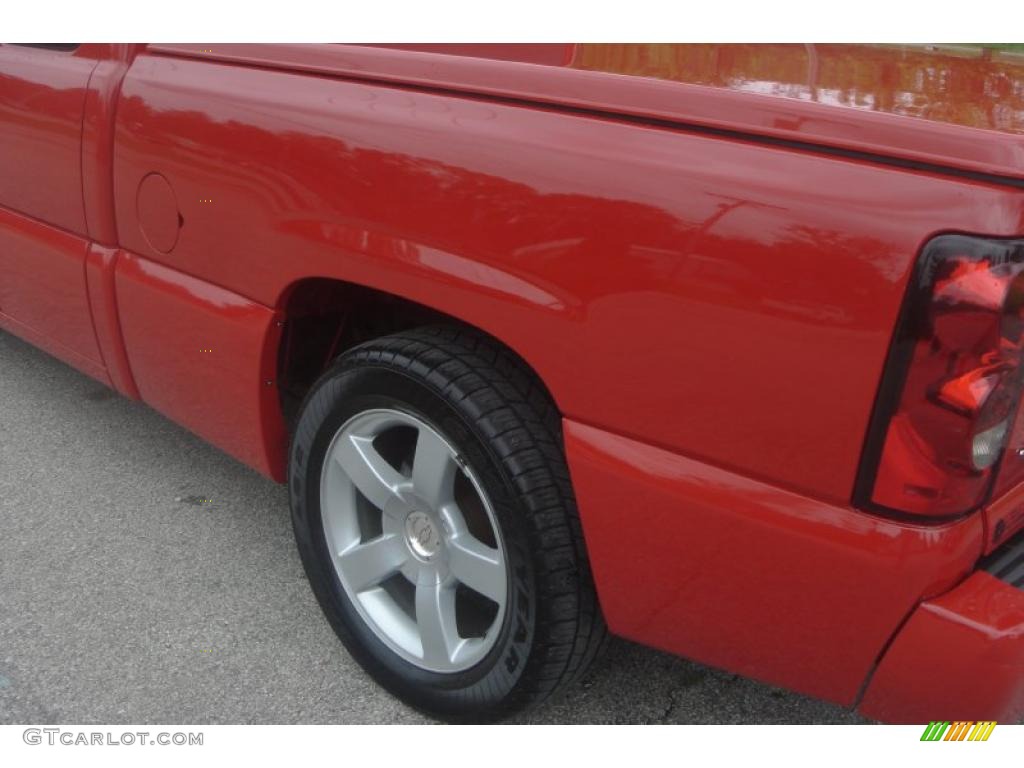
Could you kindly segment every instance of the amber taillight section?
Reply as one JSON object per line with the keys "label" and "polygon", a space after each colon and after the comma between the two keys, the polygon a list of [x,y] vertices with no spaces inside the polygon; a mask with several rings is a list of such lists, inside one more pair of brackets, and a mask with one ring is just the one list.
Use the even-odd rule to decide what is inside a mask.
{"label": "amber taillight section", "polygon": [[1024,381],[1022,363],[1024,324],[1024,240],[993,240],[957,235],[943,235],[929,242],[919,259],[890,352],[865,449],[854,503],[862,508],[936,521],[963,515],[981,507],[989,497],[1007,438],[1012,431]]}

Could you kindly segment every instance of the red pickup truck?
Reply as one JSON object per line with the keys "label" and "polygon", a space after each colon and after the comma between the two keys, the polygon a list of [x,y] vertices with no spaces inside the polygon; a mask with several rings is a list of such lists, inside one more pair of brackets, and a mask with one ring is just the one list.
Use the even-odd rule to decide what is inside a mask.
{"label": "red pickup truck", "polygon": [[354,657],[387,689],[435,717],[491,721],[539,701],[579,678],[611,633],[898,722],[1019,719],[1024,712],[1024,418],[1019,418],[1024,369],[1024,58],[980,49],[884,46],[570,45],[81,45],[0,45],[0,324],[125,395],[142,401],[289,488],[296,538],[310,582],[328,620]]}

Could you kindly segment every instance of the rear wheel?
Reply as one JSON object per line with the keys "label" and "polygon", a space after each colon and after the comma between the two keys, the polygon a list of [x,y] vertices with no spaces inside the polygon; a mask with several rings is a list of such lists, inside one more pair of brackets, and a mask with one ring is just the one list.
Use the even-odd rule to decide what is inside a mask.
{"label": "rear wheel", "polygon": [[305,569],[326,616],[350,652],[380,683],[415,707],[448,720],[494,720],[538,702],[581,673],[602,646],[606,631],[597,605],[560,438],[560,419],[545,391],[517,358],[487,339],[468,331],[438,326],[376,339],[349,352],[314,386],[302,408],[290,454],[290,486],[294,528]]}

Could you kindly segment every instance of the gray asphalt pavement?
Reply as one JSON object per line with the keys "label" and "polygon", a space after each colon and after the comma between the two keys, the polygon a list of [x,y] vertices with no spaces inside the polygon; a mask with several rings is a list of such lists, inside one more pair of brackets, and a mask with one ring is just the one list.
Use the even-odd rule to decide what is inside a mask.
{"label": "gray asphalt pavement", "polygon": [[[418,723],[425,719],[384,692],[351,660],[324,620],[306,582],[292,539],[286,492],[143,405],[128,400],[12,336],[0,331],[0,723]],[[845,710],[621,641],[616,641],[580,685],[521,719],[539,723],[845,723],[862,721]]]}

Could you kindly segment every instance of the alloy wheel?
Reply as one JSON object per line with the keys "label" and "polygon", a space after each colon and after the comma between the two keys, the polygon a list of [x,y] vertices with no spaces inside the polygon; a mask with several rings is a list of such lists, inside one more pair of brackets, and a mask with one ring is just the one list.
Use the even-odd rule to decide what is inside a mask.
{"label": "alloy wheel", "polygon": [[477,477],[446,438],[420,417],[394,409],[373,409],[354,415],[337,431],[325,456],[320,489],[321,512],[325,537],[339,581],[364,621],[379,639],[408,662],[430,672],[455,673],[467,670],[484,658],[496,642],[507,603],[508,575],[501,537],[492,506]]}

